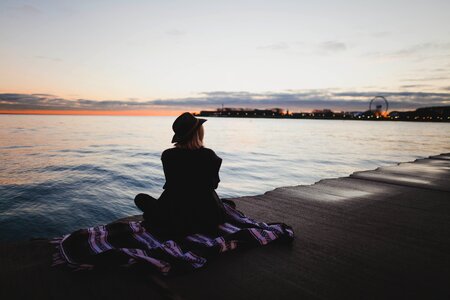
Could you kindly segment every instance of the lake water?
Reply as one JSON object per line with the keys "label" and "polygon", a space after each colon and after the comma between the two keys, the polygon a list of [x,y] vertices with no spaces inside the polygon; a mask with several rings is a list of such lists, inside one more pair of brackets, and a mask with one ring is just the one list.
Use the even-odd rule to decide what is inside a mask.
{"label": "lake water", "polygon": [[[157,197],[162,191],[164,179],[160,157],[161,152],[171,146],[171,125],[175,117],[117,117],[95,116],[44,116],[0,115],[0,240],[21,240],[34,237],[53,237],[81,228],[109,222],[118,218],[140,213],[133,205],[134,195],[143,191]],[[233,197],[260,194],[277,187],[313,183],[324,178],[345,176],[357,170],[364,170],[450,151],[450,123],[374,122],[370,121],[209,118],[205,125],[205,144],[222,157],[221,182],[217,191],[221,197]]]}

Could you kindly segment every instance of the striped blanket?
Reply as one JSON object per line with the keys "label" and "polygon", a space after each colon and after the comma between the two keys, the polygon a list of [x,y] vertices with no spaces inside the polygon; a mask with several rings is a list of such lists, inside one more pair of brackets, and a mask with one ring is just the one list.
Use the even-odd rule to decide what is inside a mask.
{"label": "striped blanket", "polygon": [[289,242],[293,240],[294,236],[292,228],[282,223],[271,223],[257,222],[246,216],[228,204],[224,203],[226,211],[226,222],[218,226],[217,233],[213,235],[199,234],[194,234],[175,240],[160,240],[143,226],[143,222],[118,222],[76,231],[72,233],[53,240],[57,250],[53,257],[53,265],[66,265],[77,269],[90,269],[100,266],[128,266],[138,263],[147,265],[163,274],[167,274],[177,271],[201,268],[213,257],[225,252],[246,246],[252,246],[265,245],[274,241]]}

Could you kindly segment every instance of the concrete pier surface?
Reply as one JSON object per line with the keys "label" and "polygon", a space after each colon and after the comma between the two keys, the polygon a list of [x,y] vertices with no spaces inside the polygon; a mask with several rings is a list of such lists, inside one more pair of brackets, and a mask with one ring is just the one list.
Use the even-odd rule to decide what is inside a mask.
{"label": "concrete pier surface", "polygon": [[47,240],[40,240],[0,245],[0,299],[7,299],[127,299],[365,299],[450,299],[450,154],[442,154],[412,162],[379,168],[373,171],[356,172],[348,177],[322,180],[313,185],[278,188],[262,195],[232,199],[236,202],[238,209],[257,220],[285,222],[294,228],[296,238],[291,245],[278,244],[227,253],[214,260],[205,268],[191,273],[166,278],[158,275],[144,274],[134,270],[113,270],[106,272],[71,272],[66,269],[50,268],[52,247]]}

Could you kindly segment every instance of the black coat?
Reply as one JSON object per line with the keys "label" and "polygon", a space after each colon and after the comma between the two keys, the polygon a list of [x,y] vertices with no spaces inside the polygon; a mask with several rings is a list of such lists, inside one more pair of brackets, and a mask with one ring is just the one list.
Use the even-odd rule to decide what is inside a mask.
{"label": "black coat", "polygon": [[156,202],[155,209],[150,212],[145,212],[144,218],[149,221],[150,226],[154,226],[161,229],[167,234],[184,235],[196,232],[207,232],[216,228],[217,224],[224,223],[224,208],[222,203],[215,191],[220,180],[219,175],[219,170],[221,165],[222,159],[215,154],[213,150],[203,147],[196,150],[189,150],[177,148],[171,148],[164,151],[161,156],[166,180],[164,187],[164,191]]}

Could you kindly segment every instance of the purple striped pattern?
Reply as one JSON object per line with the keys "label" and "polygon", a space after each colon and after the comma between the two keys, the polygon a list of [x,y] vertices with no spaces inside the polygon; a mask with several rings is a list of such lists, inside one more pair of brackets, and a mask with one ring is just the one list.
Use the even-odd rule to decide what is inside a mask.
{"label": "purple striped pattern", "polygon": [[228,205],[224,203],[226,210],[226,222],[218,226],[216,235],[210,235],[199,233],[190,235],[178,240],[160,240],[144,227],[141,222],[113,223],[76,231],[71,234],[53,240],[57,250],[53,258],[53,265],[67,265],[77,270],[84,269],[91,269],[106,259],[113,259],[107,263],[127,266],[139,263],[147,264],[162,274],[167,274],[175,268],[188,268],[195,269],[203,267],[212,256],[238,248],[242,245],[266,245],[276,240],[290,242],[294,237],[293,229],[283,223],[271,223],[257,222]]}

